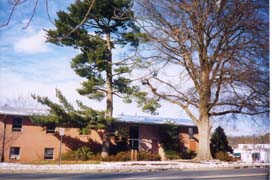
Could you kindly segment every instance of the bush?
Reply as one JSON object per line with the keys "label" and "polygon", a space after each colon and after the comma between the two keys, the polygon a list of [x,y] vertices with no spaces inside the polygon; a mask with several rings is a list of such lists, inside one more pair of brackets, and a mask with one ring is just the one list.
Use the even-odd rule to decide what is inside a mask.
{"label": "bush", "polygon": [[219,151],[215,153],[215,159],[218,159],[222,161],[229,161],[227,162],[231,161],[234,161],[234,158],[227,153],[225,152]]}
{"label": "bush", "polygon": [[90,148],[86,146],[83,146],[83,147],[76,149],[78,150],[72,151],[67,151],[66,153],[62,154],[62,160],[73,161],[84,160],[82,161],[91,160],[100,160],[96,157],[97,156],[92,153],[94,152],[91,152]]}
{"label": "bush", "polygon": [[180,146],[179,131],[179,127],[176,125],[172,123],[168,122],[168,123],[160,127],[159,131],[160,135],[161,142],[160,140],[160,142],[162,146],[165,151],[174,151],[178,152],[181,147]]}
{"label": "bush", "polygon": [[[74,151],[69,151],[63,154],[62,156],[62,160],[73,161],[77,160],[81,160],[85,161],[87,160],[100,161],[101,159],[101,155],[99,154],[93,154],[88,147],[84,146]],[[130,161],[131,159],[131,153],[130,151],[126,151],[124,152],[120,152],[115,155],[111,155],[108,157],[103,159],[103,161]],[[159,161],[161,160],[159,155],[158,154],[154,154],[147,152],[138,152],[138,160],[141,161]]]}
{"label": "bush", "polygon": [[93,154],[90,159],[90,160],[95,161],[101,161],[102,157],[101,159],[101,154],[99,153],[95,154]]}
{"label": "bush", "polygon": [[176,151],[170,150],[166,150],[165,153],[166,158],[169,160],[180,159],[180,154]]}
{"label": "bush", "polygon": [[103,161],[130,161],[130,152],[128,151],[124,152],[120,152],[115,155],[111,155],[108,157],[103,159]]}
{"label": "bush", "polygon": [[111,144],[109,148],[109,154],[111,155],[115,155],[120,152],[125,152],[129,150],[128,140],[126,138],[122,138],[120,139],[116,138],[115,140],[116,144],[115,145]]}
{"label": "bush", "polygon": [[129,161],[130,159],[130,152],[128,151],[124,152],[120,152],[115,155],[115,160],[120,161]]}
{"label": "bush", "polygon": [[84,147],[78,148],[75,152],[75,159],[78,160],[84,160],[82,161],[90,160],[92,155],[93,155],[93,154],[90,149],[90,148],[86,146],[82,146]]}
{"label": "bush", "polygon": [[[120,152],[115,155],[111,155],[108,157],[102,160],[107,161],[130,161],[131,159],[131,152],[129,151],[125,151],[127,152]],[[154,154],[147,152],[138,152],[138,160],[141,161],[160,161],[160,156],[156,154]]]}
{"label": "bush", "polygon": [[61,157],[62,157],[62,160],[73,161],[71,160],[76,160],[76,158],[75,151],[69,151],[65,153],[63,153]]}
{"label": "bush", "polygon": [[194,159],[192,158],[196,157],[196,153],[194,151],[186,150],[181,153],[181,158],[184,159]]}
{"label": "bush", "polygon": [[215,155],[216,153],[221,151],[222,152],[228,152],[233,153],[233,150],[231,146],[229,146],[228,140],[226,135],[223,129],[219,126],[214,130],[216,131],[212,134],[210,146],[212,156],[214,157],[212,158],[216,158]]}
{"label": "bush", "polygon": [[141,161],[160,161],[161,159],[159,155],[158,154],[154,154],[147,152],[138,152],[138,160]]}

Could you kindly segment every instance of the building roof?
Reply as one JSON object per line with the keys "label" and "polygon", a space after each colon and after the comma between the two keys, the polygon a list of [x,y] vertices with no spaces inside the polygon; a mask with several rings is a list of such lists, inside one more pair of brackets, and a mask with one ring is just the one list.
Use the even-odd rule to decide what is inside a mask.
{"label": "building roof", "polygon": [[188,119],[176,118],[161,117],[155,116],[139,116],[125,115],[121,115],[117,117],[117,118],[119,122],[135,123],[142,124],[163,124],[170,123],[178,125],[187,126],[195,126],[195,125],[192,121]]}
{"label": "building roof", "polygon": [[31,108],[16,107],[12,107],[8,105],[5,105],[0,107],[0,114],[11,115],[27,116],[35,114],[46,115],[50,112],[49,111],[45,109]]}
{"label": "building roof", "polygon": [[[161,117],[155,116],[140,116],[124,115],[122,114],[116,117],[116,118],[118,122],[132,123],[141,124],[161,124],[172,123],[177,125],[188,126],[195,126],[195,125],[192,121],[188,119],[176,118]],[[49,114],[49,112],[47,109],[29,108],[13,107],[6,105],[2,106],[0,106],[0,114],[9,115],[25,116],[29,116],[34,114],[45,115]]]}

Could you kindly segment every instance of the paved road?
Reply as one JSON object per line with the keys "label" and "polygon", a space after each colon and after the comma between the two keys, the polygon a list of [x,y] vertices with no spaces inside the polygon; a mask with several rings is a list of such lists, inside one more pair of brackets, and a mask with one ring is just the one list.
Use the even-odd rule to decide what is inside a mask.
{"label": "paved road", "polygon": [[253,168],[251,169],[235,169],[213,170],[189,171],[175,171],[153,172],[129,172],[107,173],[62,173],[64,174],[56,173],[0,173],[0,180],[19,180],[21,179],[26,180],[90,180],[150,180],[182,180],[205,179],[210,179],[217,180],[215,179],[234,180],[265,180],[270,178],[268,176],[269,172],[269,168]]}

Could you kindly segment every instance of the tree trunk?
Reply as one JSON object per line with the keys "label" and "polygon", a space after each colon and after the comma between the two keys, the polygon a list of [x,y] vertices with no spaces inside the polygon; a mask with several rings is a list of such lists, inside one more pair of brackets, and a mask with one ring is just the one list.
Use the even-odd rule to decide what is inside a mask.
{"label": "tree trunk", "polygon": [[[205,58],[202,63],[201,76],[201,89],[199,105],[199,120],[197,123],[198,130],[199,134],[199,139],[198,152],[196,157],[195,160],[208,160],[212,159],[211,153],[210,150],[210,133],[211,127],[210,129],[209,114],[209,102],[211,94],[211,89],[210,85],[209,76],[210,70],[206,60]],[[204,56],[205,55],[201,56],[204,57]]]}
{"label": "tree trunk", "polygon": [[204,94],[204,92],[201,97],[202,97],[200,102],[199,111],[200,112],[199,121],[197,124],[199,135],[199,139],[198,137],[199,142],[198,147],[198,151],[197,155],[195,159],[196,161],[203,160],[211,160],[212,158],[210,150],[210,131],[211,129],[209,119],[208,109],[208,105],[209,93]]}
{"label": "tree trunk", "polygon": [[106,117],[111,118],[112,118],[113,112],[113,95],[112,78],[112,55],[111,48],[112,50],[111,44],[111,40],[110,33],[107,33],[106,35],[106,39],[108,51],[108,62],[107,67],[108,65],[106,72],[106,82],[107,90],[106,97],[107,95],[106,106]]}
{"label": "tree trunk", "polygon": [[198,146],[198,150],[196,158],[194,160],[198,161],[207,160],[211,160],[212,158],[210,150],[210,127],[209,120],[202,120],[202,122],[199,122],[197,125],[199,133],[199,139],[198,137],[199,142]]}
{"label": "tree trunk", "polygon": [[[208,103],[210,98],[210,94],[209,87],[207,87],[208,83],[205,83],[203,87],[203,91],[201,95],[200,94],[199,113],[199,121],[197,124],[199,134],[199,138],[198,152],[196,158],[194,159],[198,161],[201,160],[208,160],[212,159],[212,158],[210,150],[210,133],[211,127],[210,129],[209,114]],[[205,82],[205,79],[203,79],[201,80]],[[201,77],[206,76],[206,74]]]}
{"label": "tree trunk", "polygon": [[102,150],[101,155],[102,159],[107,158],[109,155],[110,137],[110,135],[109,131],[105,130],[103,134],[102,145]]}
{"label": "tree trunk", "polygon": [[[111,120],[113,113],[113,98],[112,79],[112,60],[111,43],[110,32],[106,33],[106,39],[108,51],[108,66],[106,72],[106,84],[107,88],[106,99],[106,118],[110,118]],[[110,128],[106,127],[104,132],[103,137],[102,150],[101,157],[104,158],[108,157],[109,153],[110,137],[110,133],[108,129]],[[110,126],[112,125],[108,124],[106,125]]]}

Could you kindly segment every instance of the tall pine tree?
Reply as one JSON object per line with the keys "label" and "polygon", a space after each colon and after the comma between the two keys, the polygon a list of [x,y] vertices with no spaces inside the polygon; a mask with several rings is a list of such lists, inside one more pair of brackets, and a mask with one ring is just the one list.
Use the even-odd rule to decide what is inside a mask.
{"label": "tall pine tree", "polygon": [[228,142],[227,137],[223,129],[219,125],[215,130],[215,131],[212,135],[211,141],[210,145],[211,151],[212,156],[214,157],[216,152],[222,151],[223,152],[228,152],[232,153],[233,151],[232,147],[230,146]]}
{"label": "tall pine tree", "polygon": [[[105,121],[102,150],[102,158],[108,157],[109,145],[110,141],[109,137],[112,120],[113,110],[113,95],[120,97],[127,97],[138,89],[134,86],[130,86],[131,80],[125,77],[124,74],[129,73],[131,69],[124,60],[115,60],[112,56],[112,50],[116,45],[138,47],[138,42],[137,35],[139,34],[139,30],[132,21],[133,15],[133,11],[131,10],[132,4],[132,0],[102,0],[96,1],[88,0],[78,0],[69,6],[67,11],[59,11],[55,23],[56,29],[47,30],[47,41],[62,46],[70,46],[80,50],[80,54],[73,58],[71,66],[77,74],[86,79],[82,84],[82,88],[78,89],[79,94],[87,96],[88,98],[100,101],[106,97]],[[53,109],[57,106],[46,98],[36,97],[38,101]],[[66,109],[63,113],[71,112],[71,109]],[[91,12],[88,10],[92,6]]]}

